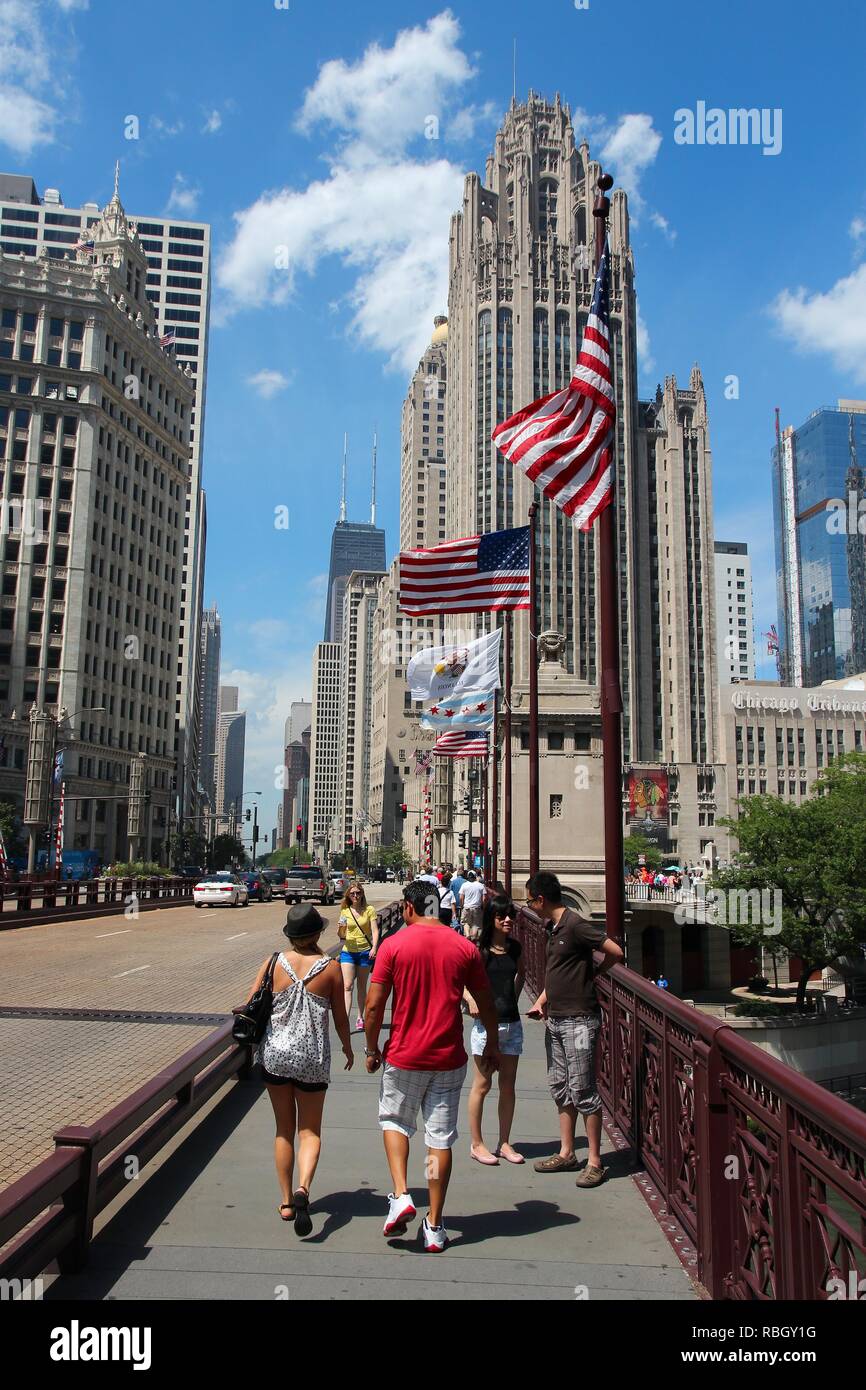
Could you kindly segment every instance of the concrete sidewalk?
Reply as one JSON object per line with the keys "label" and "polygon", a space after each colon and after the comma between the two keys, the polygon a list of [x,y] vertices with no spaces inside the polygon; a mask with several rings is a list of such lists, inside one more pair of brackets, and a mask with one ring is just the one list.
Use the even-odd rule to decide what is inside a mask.
{"label": "concrete sidewalk", "polygon": [[[386,1240],[382,1234],[389,1180],[376,1118],[378,1079],[363,1070],[363,1037],[356,1035],[356,1063],[349,1075],[337,1069],[343,1059],[336,1046],[332,1082],[326,1102],[322,1154],[312,1194],[313,1233],[303,1242],[277,1215],[279,1196],[272,1160],[273,1118],[268,1096],[258,1085],[240,1084],[193,1129],[95,1238],[89,1269],[77,1276],[58,1279],[45,1294],[50,1299],[401,1299],[520,1299],[659,1300],[696,1298],[692,1284],[632,1180],[628,1157],[606,1146],[608,1179],[598,1190],[577,1190],[573,1174],[538,1175],[531,1161],[555,1150],[556,1114],[546,1089],[542,1029],[526,1022],[526,1051],[520,1063],[514,1143],[528,1158],[524,1166],[483,1167],[469,1158],[466,1120],[467,1079],[445,1220],[452,1244],[439,1258],[424,1257],[415,1232],[426,1207],[423,1137],[414,1141],[409,1179],[420,1215],[405,1237]],[[496,1140],[495,1089],[486,1103],[486,1138]]]}

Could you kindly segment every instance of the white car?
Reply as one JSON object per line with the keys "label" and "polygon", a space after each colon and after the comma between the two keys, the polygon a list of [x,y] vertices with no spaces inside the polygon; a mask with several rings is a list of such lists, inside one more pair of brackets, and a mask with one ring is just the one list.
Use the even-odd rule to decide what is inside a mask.
{"label": "white car", "polygon": [[194,904],[197,909],[207,906],[226,906],[235,907],[249,904],[249,893],[246,885],[238,875],[226,871],[211,874],[196,883],[193,890]]}

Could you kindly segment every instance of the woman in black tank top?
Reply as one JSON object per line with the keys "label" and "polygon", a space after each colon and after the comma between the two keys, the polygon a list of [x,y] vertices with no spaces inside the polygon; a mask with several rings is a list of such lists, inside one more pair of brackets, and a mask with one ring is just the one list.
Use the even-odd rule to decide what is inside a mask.
{"label": "woman in black tank top", "polygon": [[518,1002],[524,983],[520,944],[512,937],[517,910],[508,896],[499,894],[485,905],[479,946],[493,993],[498,1020],[499,1064],[499,1143],[492,1153],[484,1144],[482,1134],[483,1103],[492,1086],[492,1070],[482,1055],[486,1041],[486,1032],[479,1022],[477,1004],[467,990],[464,995],[474,1024],[471,1039],[475,1074],[469,1100],[469,1115],[471,1138],[470,1154],[475,1160],[487,1165],[497,1165],[500,1158],[515,1164],[524,1163],[524,1158],[509,1143],[514,1112],[516,1074],[523,1041]]}

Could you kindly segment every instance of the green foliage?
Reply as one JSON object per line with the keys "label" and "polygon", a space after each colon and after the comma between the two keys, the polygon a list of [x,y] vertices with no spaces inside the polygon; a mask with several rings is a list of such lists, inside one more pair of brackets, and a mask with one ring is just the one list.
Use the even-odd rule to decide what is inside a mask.
{"label": "green foliage", "polygon": [[[665,861],[660,850],[643,836],[639,834],[631,834],[625,838],[623,848],[625,867],[630,872],[635,872],[639,866],[638,859],[642,854],[645,858],[645,863],[647,868],[654,871],[663,867]],[[671,859],[669,863],[680,862]]]}
{"label": "green foliage", "polygon": [[[205,865],[207,854],[207,843],[204,836],[188,825],[181,831],[176,831],[171,834],[168,842],[171,863],[177,865],[187,864],[196,865]],[[184,842],[188,844],[184,850]]]}
{"label": "green foliage", "polygon": [[311,854],[300,846],[294,844],[287,848],[275,851],[267,857],[265,867],[276,868],[288,868],[297,863],[305,864],[313,862]]}
{"label": "green foliage", "polygon": [[768,1000],[741,1000],[734,1006],[732,1011],[735,1016],[740,1017],[766,1018],[784,1015],[791,1012],[790,1008]]}
{"label": "green foliage", "polygon": [[797,1008],[804,1008],[808,978],[816,970],[832,964],[838,956],[858,952],[866,937],[866,754],[851,752],[820,773],[810,799],[797,806],[769,794],[739,799],[740,818],[719,821],[736,837],[739,847],[731,867],[714,875],[714,888],[779,891],[781,895],[781,933],[767,937],[762,923],[741,924],[731,929],[737,943],[765,947],[775,959],[798,956],[804,964],[797,995]]}
{"label": "green foliage", "polygon": [[246,867],[248,860],[242,842],[227,833],[216,836],[213,844],[212,857],[212,868],[216,871],[231,869],[233,860],[241,867]]}
{"label": "green foliage", "polygon": [[8,858],[13,856],[18,850],[23,841],[22,829],[18,812],[13,804],[0,801],[0,825]]}
{"label": "green foliage", "polygon": [[162,877],[168,877],[173,875],[173,870],[166,867],[150,861],[120,861],[112,865],[104,871],[104,877],[119,878]]}
{"label": "green foliage", "polygon": [[402,843],[396,843],[392,845],[379,847],[373,862],[378,865],[397,870],[406,866],[409,862],[409,857]]}

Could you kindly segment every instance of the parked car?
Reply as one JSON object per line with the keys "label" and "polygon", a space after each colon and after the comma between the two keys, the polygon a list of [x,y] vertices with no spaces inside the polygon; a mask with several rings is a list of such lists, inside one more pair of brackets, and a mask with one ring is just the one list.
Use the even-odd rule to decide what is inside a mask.
{"label": "parked car", "polygon": [[336,898],[342,898],[348,890],[351,880],[349,875],[344,871],[331,871],[330,876],[330,881]]}
{"label": "parked car", "polygon": [[333,904],[335,897],[335,889],[321,866],[303,865],[288,870],[284,893],[286,903],[299,902],[304,898],[316,898],[323,905]]}
{"label": "parked car", "polygon": [[386,882],[392,883],[397,881],[397,875],[394,869],[390,868],[386,870]]}
{"label": "parked car", "polygon": [[287,871],[283,868],[268,868],[261,871],[261,876],[270,886],[273,894],[280,895],[284,894],[287,877]]}
{"label": "parked car", "polygon": [[247,887],[250,900],[265,901],[270,901],[273,895],[273,891],[270,884],[265,880],[263,874],[257,870],[239,875]]}
{"label": "parked car", "polygon": [[207,875],[195,884],[193,891],[194,904],[196,908],[208,906],[224,906],[235,907],[249,904],[249,893],[246,885],[238,874],[227,871],[221,871]]}
{"label": "parked car", "polygon": [[372,882],[379,883],[386,882],[386,874],[387,872],[384,866],[374,866],[370,872],[370,881]]}

